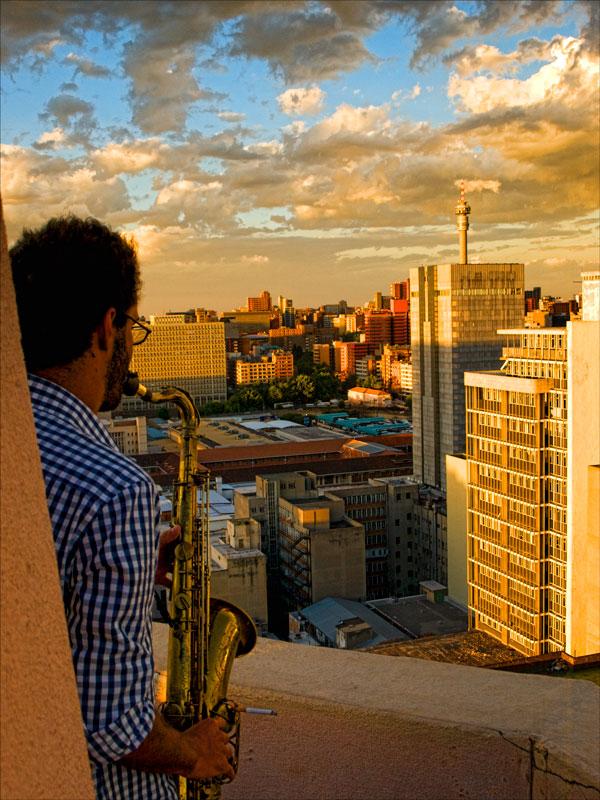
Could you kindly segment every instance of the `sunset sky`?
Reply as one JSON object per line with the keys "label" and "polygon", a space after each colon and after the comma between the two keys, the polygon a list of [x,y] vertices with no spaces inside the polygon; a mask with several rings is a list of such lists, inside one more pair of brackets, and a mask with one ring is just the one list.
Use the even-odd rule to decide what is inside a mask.
{"label": "sunset sky", "polygon": [[145,288],[141,309],[146,314],[201,306],[227,311],[264,290],[293,298],[297,307],[339,301],[360,304],[407,276],[410,266],[457,261],[458,247],[454,209],[463,177],[472,210],[468,260],[526,263],[526,287],[540,285],[544,293],[570,297],[579,290],[580,272],[598,267],[598,2],[543,0],[449,2],[445,0],[333,0],[140,2],[2,1],[2,195],[10,242],[24,226],[37,227],[51,215],[69,211],[97,217],[134,236],[139,246]]}

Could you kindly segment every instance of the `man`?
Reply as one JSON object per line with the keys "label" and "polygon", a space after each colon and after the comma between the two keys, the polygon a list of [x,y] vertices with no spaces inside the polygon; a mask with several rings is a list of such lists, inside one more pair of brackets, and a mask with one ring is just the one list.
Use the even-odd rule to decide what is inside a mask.
{"label": "man", "polygon": [[139,269],[134,245],[96,220],[72,217],[52,219],[38,231],[25,230],[10,252],[24,352],[73,658],[91,766],[98,798],[175,800],[178,795],[171,774],[200,779],[234,774],[228,760],[233,751],[222,720],[203,720],[182,733],[169,726],[154,709],[151,628],[152,591],[156,574],[165,575],[166,546],[179,534],[177,528],[163,534],[159,559],[159,508],[157,492],[150,478],[131,460],[121,454],[95,415],[100,410],[113,410],[118,404],[134,346],[148,335],[138,321]]}

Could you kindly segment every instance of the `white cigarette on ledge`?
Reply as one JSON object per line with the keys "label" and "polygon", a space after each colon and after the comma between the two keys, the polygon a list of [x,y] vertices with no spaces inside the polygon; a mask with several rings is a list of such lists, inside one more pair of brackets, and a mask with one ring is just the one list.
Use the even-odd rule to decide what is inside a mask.
{"label": "white cigarette on ledge", "polygon": [[268,709],[255,708],[251,707],[237,706],[237,709],[242,712],[258,714],[267,715],[277,715],[276,711]]}

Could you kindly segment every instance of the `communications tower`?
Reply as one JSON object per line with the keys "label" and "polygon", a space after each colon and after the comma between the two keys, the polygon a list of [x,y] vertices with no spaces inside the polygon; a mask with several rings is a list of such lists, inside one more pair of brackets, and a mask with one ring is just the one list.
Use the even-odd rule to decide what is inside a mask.
{"label": "communications tower", "polygon": [[467,254],[467,232],[469,227],[468,216],[471,211],[470,206],[465,202],[464,191],[464,180],[461,180],[461,196],[460,201],[455,208],[455,213],[457,216],[457,228],[459,232],[459,242],[460,252],[459,263],[464,264],[468,263]]}

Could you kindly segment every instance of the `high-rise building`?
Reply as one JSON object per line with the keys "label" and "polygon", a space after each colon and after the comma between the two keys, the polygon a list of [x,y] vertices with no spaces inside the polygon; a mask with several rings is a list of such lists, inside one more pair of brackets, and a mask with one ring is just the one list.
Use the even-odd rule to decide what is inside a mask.
{"label": "high-rise building", "polygon": [[266,383],[272,380],[283,380],[293,376],[294,370],[293,356],[291,352],[275,351],[269,356],[264,356],[259,359],[250,361],[236,360],[236,386],[248,385],[254,383]]}
{"label": "high-rise building", "polygon": [[600,271],[591,271],[582,273],[582,319],[585,321],[600,321]]}
{"label": "high-rise building", "polygon": [[[186,320],[186,314],[164,314],[150,317],[149,326],[152,332],[143,344],[134,348],[131,369],[138,373],[141,383],[153,391],[159,391],[164,385],[174,385],[188,391],[199,407],[211,402],[224,402],[226,398],[226,363],[224,325],[218,322],[202,323]],[[122,408],[131,410],[148,409],[148,404],[136,398],[123,398]]]}
{"label": "high-rise building", "polygon": [[353,600],[364,600],[366,595],[365,564],[365,532],[362,524],[345,515],[344,500],[331,496],[311,496],[307,493],[308,497],[295,499],[279,498],[278,508],[279,562],[282,595],[288,609],[301,609],[330,596],[344,597]]}
{"label": "high-rise building", "polygon": [[410,296],[410,281],[406,280],[401,282],[395,282],[390,285],[390,295],[392,299],[397,300],[409,300]]}
{"label": "high-rise building", "polygon": [[[464,261],[460,263],[418,267],[410,270],[411,302],[411,337],[413,369],[414,472],[424,483],[445,489],[445,455],[465,451],[465,412],[463,375],[467,371],[496,369],[503,342],[496,332],[500,328],[518,327],[522,325],[524,312],[524,264],[469,264]],[[467,214],[470,210],[463,197],[457,208],[461,257],[466,257]]]}
{"label": "high-rise building", "polygon": [[[393,311],[391,317],[391,327],[392,341],[394,345],[410,345],[411,340],[410,331],[410,310],[403,310]],[[407,304],[406,300],[391,301],[399,305]]]}
{"label": "high-rise building", "polygon": [[395,587],[390,584],[388,528],[389,522],[387,511],[387,487],[379,482],[373,480],[372,484],[360,484],[349,487],[335,488],[324,494],[326,498],[340,497],[344,502],[346,516],[362,524],[365,532],[365,553],[366,599],[375,599],[391,596]]}
{"label": "high-rise building", "polygon": [[469,604],[473,626],[494,636],[528,656],[563,650],[575,657],[600,651],[599,564],[598,518],[587,517],[594,493],[598,491],[600,452],[598,347],[600,343],[600,322],[576,320],[565,327],[500,331],[507,337],[502,371],[465,373],[467,401],[467,513]]}
{"label": "high-rise building", "polygon": [[333,349],[331,345],[327,344],[315,344],[313,347],[313,362],[317,365],[325,364],[327,366],[332,366]]}
{"label": "high-rise building", "polygon": [[284,307],[280,307],[281,317],[281,326],[284,327],[292,328],[296,327],[296,314],[292,299],[288,298],[284,300]]}
{"label": "high-rise building", "polygon": [[[350,374],[356,373],[356,362],[369,352],[367,344],[362,342],[344,342],[339,344],[340,362],[340,374],[344,377]],[[336,347],[338,346],[336,342]]]}
{"label": "high-rise building", "polygon": [[246,307],[249,312],[256,311],[261,312],[270,311],[272,306],[271,296],[269,292],[264,290],[259,297],[248,297]]}
{"label": "high-rise building", "polygon": [[367,345],[369,353],[374,353],[378,345],[388,344],[392,342],[392,316],[390,311],[386,310],[378,310],[365,313],[365,342]]}

